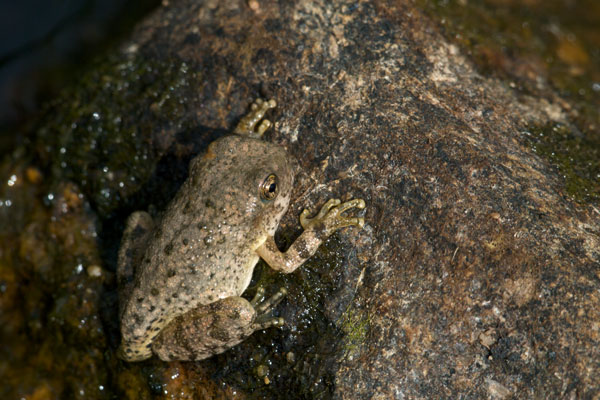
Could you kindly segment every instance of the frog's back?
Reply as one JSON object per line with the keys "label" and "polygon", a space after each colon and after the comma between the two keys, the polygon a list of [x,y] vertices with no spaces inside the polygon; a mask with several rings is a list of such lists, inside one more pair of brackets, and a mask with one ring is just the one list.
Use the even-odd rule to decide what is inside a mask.
{"label": "frog's back", "polygon": [[239,219],[232,214],[239,214],[239,210],[215,206],[213,196],[200,197],[192,201],[198,204],[190,205],[189,188],[183,188],[164,214],[163,221],[155,231],[146,250],[142,263],[148,263],[141,270],[136,286],[141,293],[155,294],[154,302],[159,303],[166,309],[178,308],[174,312],[181,312],[183,308],[193,307],[197,304],[208,304],[221,298],[241,294],[239,280],[245,263],[241,260],[254,259],[254,265],[259,257],[252,255],[251,246],[247,243],[253,239],[244,233],[252,229],[252,221],[239,220],[234,226],[227,221]]}

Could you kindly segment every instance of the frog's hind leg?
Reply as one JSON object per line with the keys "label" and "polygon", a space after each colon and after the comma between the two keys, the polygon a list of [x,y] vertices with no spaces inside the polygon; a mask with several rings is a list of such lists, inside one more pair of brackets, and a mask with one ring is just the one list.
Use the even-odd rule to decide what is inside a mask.
{"label": "frog's hind leg", "polygon": [[264,132],[272,126],[272,123],[266,119],[263,120],[265,114],[268,110],[276,107],[276,101],[271,99],[272,100],[265,101],[259,98],[251,105],[251,111],[242,118],[234,130],[236,134],[259,138],[263,135]]}
{"label": "frog's hind leg", "polygon": [[154,223],[152,217],[146,212],[142,211],[138,211],[131,214],[127,220],[123,234],[121,245],[118,255],[117,272],[117,281],[120,292],[130,293],[132,287],[135,274],[135,266],[139,265],[144,254],[145,245],[154,228]]}
{"label": "frog's hind leg", "polygon": [[165,361],[179,360],[184,361],[198,361],[222,353],[241,342],[257,330],[261,330],[273,326],[281,326],[284,322],[282,318],[273,318],[268,315],[274,306],[281,301],[286,292],[283,288],[273,296],[262,302],[264,291],[260,290],[252,301],[236,296],[226,298],[207,305],[201,305],[174,319],[162,330],[152,343],[152,351],[161,359]]}

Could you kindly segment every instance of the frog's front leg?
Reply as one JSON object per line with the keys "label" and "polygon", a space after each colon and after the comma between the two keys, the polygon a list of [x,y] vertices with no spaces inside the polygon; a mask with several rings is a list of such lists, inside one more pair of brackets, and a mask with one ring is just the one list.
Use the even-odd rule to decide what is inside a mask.
{"label": "frog's front leg", "polygon": [[152,350],[162,361],[198,361],[219,354],[240,343],[254,332],[273,326],[281,326],[284,322],[282,318],[274,318],[269,316],[270,311],[278,304],[287,292],[282,288],[273,296],[263,301],[264,290],[259,289],[254,299],[250,302],[241,297],[231,297],[206,305],[198,307],[174,319],[161,331],[152,344]]}
{"label": "frog's front leg", "polygon": [[329,199],[314,218],[308,218],[308,210],[304,210],[300,216],[300,220],[301,224],[305,230],[288,249],[284,254],[277,247],[273,237],[269,237],[265,243],[256,250],[259,256],[274,269],[287,273],[291,273],[301,265],[314,254],[321,243],[334,232],[341,228],[349,226],[357,226],[362,228],[364,224],[364,218],[360,217],[347,217],[342,214],[349,209],[354,208],[362,209],[366,207],[363,199],[354,199],[343,203],[338,199]]}
{"label": "frog's front leg", "polygon": [[265,101],[259,98],[251,105],[251,111],[242,118],[234,130],[236,134],[259,138],[263,135],[263,133],[271,127],[272,123],[268,120],[263,118],[265,114],[268,110],[276,107],[276,103],[275,100],[269,100]]}

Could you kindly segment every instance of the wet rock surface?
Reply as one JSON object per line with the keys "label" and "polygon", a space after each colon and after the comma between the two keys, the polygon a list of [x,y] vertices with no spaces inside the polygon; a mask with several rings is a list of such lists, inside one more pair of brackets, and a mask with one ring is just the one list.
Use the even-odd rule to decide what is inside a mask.
{"label": "wet rock surface", "polygon": [[[68,193],[82,193],[98,216],[100,256],[89,249],[82,265],[96,267],[86,275],[70,269],[43,279],[52,290],[80,276],[78,290],[90,287],[92,308],[70,305],[51,290],[44,291],[49,304],[66,305],[59,317],[76,309],[103,322],[94,329],[42,319],[39,326],[59,326],[53,335],[82,331],[83,337],[66,343],[95,373],[95,396],[234,398],[260,396],[322,398],[592,398],[600,393],[600,213],[596,205],[572,202],[558,171],[532,151],[527,132],[546,126],[572,127],[570,105],[547,88],[536,93],[519,91],[503,81],[482,77],[458,49],[440,36],[435,25],[411,4],[399,2],[302,2],[278,4],[264,2],[178,1],[168,4],[135,29],[131,42],[94,73],[80,93],[59,101],[42,121],[32,162],[51,169],[47,178],[78,211],[75,227],[93,222],[87,203]],[[134,209],[163,207],[185,176],[186,163],[211,140],[229,130],[258,95],[278,100],[268,139],[284,145],[299,161],[301,172],[278,238],[282,248],[300,233],[297,217],[303,208],[317,209],[328,197],[344,194],[367,201],[365,229],[340,231],[307,266],[284,278],[261,267],[257,279],[273,288],[286,284],[291,295],[279,308],[289,328],[259,333],[231,351],[201,363],[120,363],[114,357],[118,335],[115,310],[115,284],[111,276],[124,217]],[[43,234],[18,236],[20,262],[32,264],[33,277],[47,277],[37,266],[58,265],[31,240],[50,241],[67,233],[43,230]],[[3,260],[2,277],[15,285],[36,287],[30,274],[16,273]],[[34,390],[78,394],[74,383],[44,380]],[[35,206],[48,211],[38,219],[51,226],[60,217],[55,201]],[[13,339],[25,330],[28,340],[39,340],[40,330],[24,329],[23,321],[5,334]],[[14,291],[3,291],[2,308],[19,310]],[[65,238],[56,253],[73,251]],[[22,227],[31,226],[33,216],[22,214]],[[36,189],[34,196],[47,196],[45,189]],[[21,372],[35,382],[35,371]],[[74,364],[55,355],[57,363]],[[170,84],[160,83],[163,70]],[[124,142],[128,151],[114,151]],[[3,170],[10,178],[13,166]],[[147,165],[134,157],[144,155]]]}

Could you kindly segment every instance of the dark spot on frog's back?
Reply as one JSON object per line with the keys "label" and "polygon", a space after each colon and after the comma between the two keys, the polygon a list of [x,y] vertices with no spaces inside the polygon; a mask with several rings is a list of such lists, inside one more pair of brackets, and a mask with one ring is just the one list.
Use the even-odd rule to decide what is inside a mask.
{"label": "dark spot on frog's back", "polygon": [[228,317],[233,320],[239,320],[240,318],[240,314],[238,310],[236,309],[229,311]]}
{"label": "dark spot on frog's back", "polygon": [[150,292],[152,294],[150,295],[156,296],[160,294],[158,293],[160,293],[158,289],[154,287],[155,288],[152,288]]}
{"label": "dark spot on frog's back", "polygon": [[173,247],[172,243],[170,243],[166,245],[163,251],[164,251],[164,254],[168,256],[169,255],[170,255],[173,249]]}
{"label": "dark spot on frog's back", "polygon": [[169,277],[170,278],[175,276],[176,274],[176,273],[175,269],[168,269],[167,273],[167,277]]}
{"label": "dark spot on frog's back", "polygon": [[215,205],[211,199],[206,199],[205,202],[205,206],[208,208],[215,208]]}

